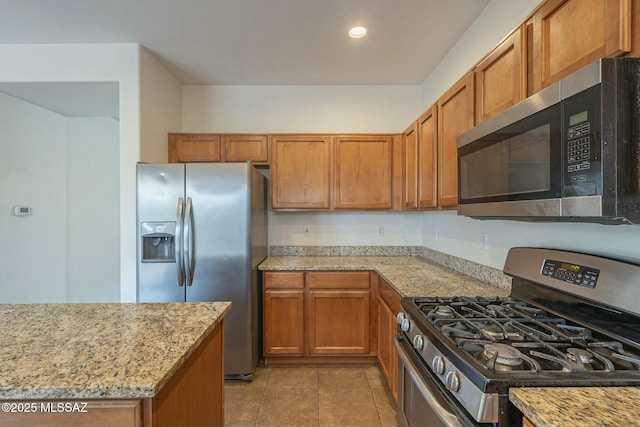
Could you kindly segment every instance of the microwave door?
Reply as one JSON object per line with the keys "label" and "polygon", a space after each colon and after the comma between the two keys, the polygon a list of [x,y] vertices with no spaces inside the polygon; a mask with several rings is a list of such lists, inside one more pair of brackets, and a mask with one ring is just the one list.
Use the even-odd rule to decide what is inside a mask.
{"label": "microwave door", "polygon": [[556,216],[560,214],[560,198],[562,186],[561,165],[562,158],[560,105],[556,104],[504,128],[496,131],[458,148],[459,168],[459,214],[471,216]]}

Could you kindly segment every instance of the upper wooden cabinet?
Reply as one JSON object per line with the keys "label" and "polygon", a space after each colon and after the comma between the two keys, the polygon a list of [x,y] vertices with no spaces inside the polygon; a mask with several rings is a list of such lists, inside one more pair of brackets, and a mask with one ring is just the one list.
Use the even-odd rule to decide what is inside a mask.
{"label": "upper wooden cabinet", "polygon": [[425,111],[405,132],[403,136],[404,148],[403,154],[404,164],[404,208],[409,209],[436,208],[438,203],[437,196],[437,150],[438,146],[437,131],[436,107],[432,106]]}
{"label": "upper wooden cabinet", "polygon": [[225,162],[244,162],[249,160],[254,163],[259,164],[266,164],[269,162],[268,137],[265,135],[222,135],[223,158]]}
{"label": "upper wooden cabinet", "polygon": [[268,164],[268,139],[267,135],[221,134],[213,134],[169,133],[168,160],[171,163],[204,162],[240,162],[251,161],[257,164]]}
{"label": "upper wooden cabinet", "polygon": [[407,128],[403,134],[403,158],[404,180],[404,207],[407,209],[417,209],[418,205],[417,199],[418,197],[418,122],[416,121]]}
{"label": "upper wooden cabinet", "polygon": [[336,140],[335,153],[335,209],[391,209],[393,204],[392,195],[392,166],[393,138],[389,136],[337,136]]}
{"label": "upper wooden cabinet", "polygon": [[[273,209],[306,210],[363,209],[391,209],[395,207],[395,185],[401,186],[399,179],[401,165],[394,169],[394,151],[401,151],[401,140],[399,135],[276,135],[272,137],[271,154],[271,203]],[[399,178],[394,181],[395,171]],[[400,204],[398,196],[398,209]]]}
{"label": "upper wooden cabinet", "polygon": [[527,89],[526,80],[527,71],[526,62],[526,47],[525,43],[526,33],[524,25],[514,31],[477,65],[474,70],[475,88],[475,114],[476,124],[483,122],[501,111],[515,104],[525,98]]}
{"label": "upper wooden cabinet", "polygon": [[445,93],[437,102],[438,138],[438,207],[456,207],[458,198],[457,155],[457,149],[456,138],[461,134],[470,129],[474,125],[473,80],[473,73],[468,73]]}
{"label": "upper wooden cabinet", "polygon": [[631,24],[631,0],[548,0],[535,12],[527,24],[532,34],[531,53],[531,63],[532,81],[528,90],[530,95],[556,82],[567,75],[602,57],[620,56],[631,50],[632,29]]}
{"label": "upper wooden cabinet", "polygon": [[222,160],[220,136],[211,134],[178,134],[170,133],[168,136],[168,159],[170,163],[205,162],[219,162]]}
{"label": "upper wooden cabinet", "polygon": [[438,206],[437,185],[438,176],[437,169],[438,150],[437,115],[437,109],[435,105],[429,108],[421,115],[417,121],[418,133],[418,163],[419,167],[418,180],[418,208],[433,208]]}
{"label": "upper wooden cabinet", "polygon": [[330,197],[333,145],[332,137],[320,135],[287,135],[279,136],[272,136],[271,159],[271,203],[273,209],[330,209]]}

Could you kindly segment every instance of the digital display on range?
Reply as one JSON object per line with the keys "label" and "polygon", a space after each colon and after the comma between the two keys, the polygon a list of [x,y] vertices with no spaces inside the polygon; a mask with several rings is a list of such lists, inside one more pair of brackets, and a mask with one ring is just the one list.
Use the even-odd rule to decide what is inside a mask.
{"label": "digital display on range", "polygon": [[552,260],[545,260],[541,269],[541,274],[568,283],[587,287],[591,288],[595,288],[600,272],[598,269],[591,268],[586,266],[570,263]]}
{"label": "digital display on range", "polygon": [[578,272],[580,271],[581,266],[573,264],[563,263],[561,265],[560,263],[560,268],[566,269],[566,270]]}

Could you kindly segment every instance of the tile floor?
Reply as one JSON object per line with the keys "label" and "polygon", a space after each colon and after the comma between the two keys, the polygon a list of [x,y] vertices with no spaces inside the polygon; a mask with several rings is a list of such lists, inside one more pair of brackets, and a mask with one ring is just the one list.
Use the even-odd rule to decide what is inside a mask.
{"label": "tile floor", "polygon": [[245,427],[284,426],[311,426],[315,427],[346,426],[371,427],[376,426],[396,426],[395,405],[378,367],[374,365],[342,366],[261,366],[257,370],[252,382],[229,380],[225,381],[225,426]]}

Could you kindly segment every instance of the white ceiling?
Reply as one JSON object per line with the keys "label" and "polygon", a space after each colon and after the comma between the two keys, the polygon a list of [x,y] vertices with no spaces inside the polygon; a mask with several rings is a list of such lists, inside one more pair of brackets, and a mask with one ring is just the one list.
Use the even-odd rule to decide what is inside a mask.
{"label": "white ceiling", "polygon": [[[80,0],[0,0],[0,44],[43,43],[139,43],[154,53],[183,84],[208,85],[420,85],[491,0]],[[347,28],[356,24],[368,26],[369,36],[355,41],[347,37]]]}

